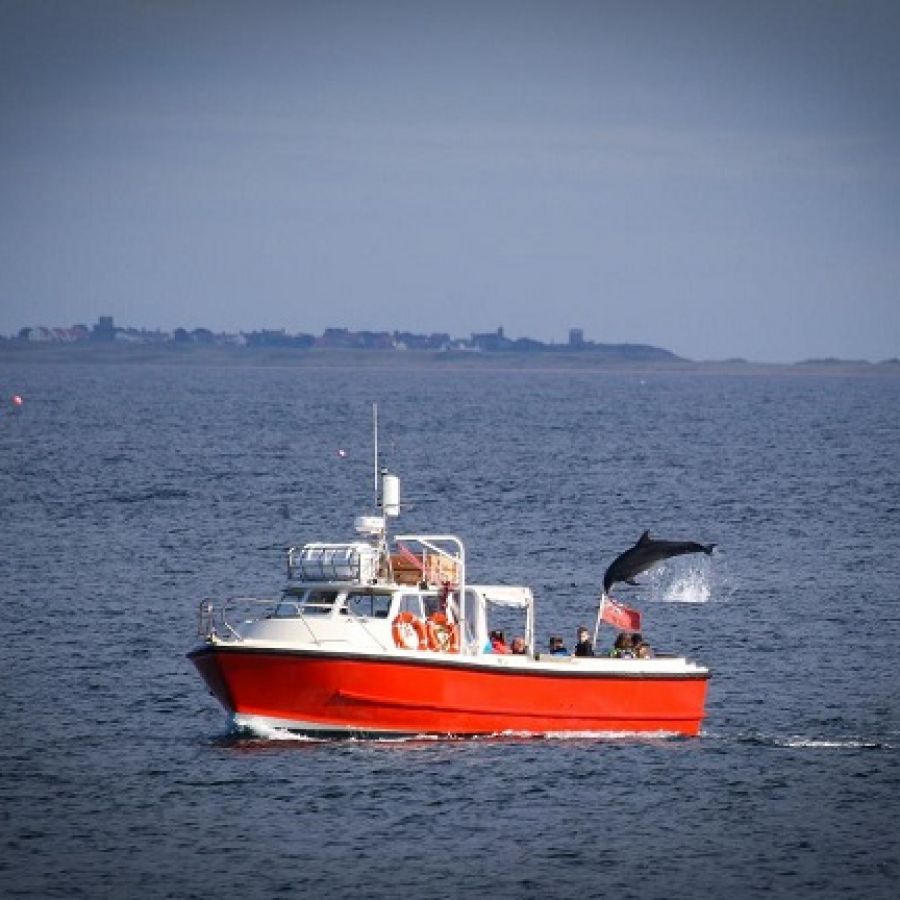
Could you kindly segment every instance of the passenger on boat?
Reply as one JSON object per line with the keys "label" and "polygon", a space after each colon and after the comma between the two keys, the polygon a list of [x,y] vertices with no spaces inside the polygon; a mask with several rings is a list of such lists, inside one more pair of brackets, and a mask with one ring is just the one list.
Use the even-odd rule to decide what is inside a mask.
{"label": "passenger on boat", "polygon": [[516,636],[512,641],[511,646],[511,650],[512,654],[523,655],[527,653],[527,648],[524,637],[520,636]]}
{"label": "passenger on boat", "polygon": [[549,640],[549,645],[550,655],[563,655],[568,656],[569,652],[564,645],[562,637],[558,636],[552,636]]}
{"label": "passenger on boat", "polygon": [[575,648],[574,655],[580,657],[590,657],[594,656],[593,645],[587,628],[582,625],[577,629],[577,642]]}
{"label": "passenger on boat", "polygon": [[502,631],[498,630],[490,631],[490,636],[491,652],[501,654],[508,654],[511,652],[509,646],[507,645]]}
{"label": "passenger on boat", "polygon": [[634,652],[636,657],[642,659],[653,658],[654,655],[651,646],[646,641],[642,640],[640,642],[635,644]]}
{"label": "passenger on boat", "polygon": [[625,658],[630,659],[634,658],[634,654],[633,649],[634,647],[632,635],[627,632],[621,632],[616,638],[612,649],[608,655],[617,658]]}

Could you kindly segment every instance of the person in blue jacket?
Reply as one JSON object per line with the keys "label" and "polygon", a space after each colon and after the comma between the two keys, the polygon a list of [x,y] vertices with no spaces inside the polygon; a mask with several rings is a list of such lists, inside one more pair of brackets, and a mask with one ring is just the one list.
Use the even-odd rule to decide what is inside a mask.
{"label": "person in blue jacket", "polygon": [[549,649],[550,655],[563,655],[568,656],[569,652],[564,645],[562,637],[558,636],[552,636],[549,641]]}

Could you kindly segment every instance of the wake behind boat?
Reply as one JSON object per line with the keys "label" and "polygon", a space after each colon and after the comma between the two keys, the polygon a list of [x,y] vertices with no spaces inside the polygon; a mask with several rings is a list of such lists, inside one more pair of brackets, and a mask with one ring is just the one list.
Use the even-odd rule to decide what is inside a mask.
{"label": "wake behind boat", "polygon": [[[399,513],[399,479],[385,472],[381,478],[381,514],[356,519],[356,539],[342,543],[312,543],[287,551],[287,582],[278,600],[202,601],[199,618],[199,642],[188,655],[236,727],[263,730],[275,727],[314,735],[478,735],[511,732],[532,734],[638,732],[697,735],[703,716],[709,670],[683,657],[667,656],[643,659],[549,655],[536,648],[534,598],[529,587],[467,583],[466,550],[460,538],[451,534],[388,534],[387,522]],[[523,616],[524,654],[495,653],[491,647],[491,618],[501,608]],[[258,611],[247,617],[248,603]]]}

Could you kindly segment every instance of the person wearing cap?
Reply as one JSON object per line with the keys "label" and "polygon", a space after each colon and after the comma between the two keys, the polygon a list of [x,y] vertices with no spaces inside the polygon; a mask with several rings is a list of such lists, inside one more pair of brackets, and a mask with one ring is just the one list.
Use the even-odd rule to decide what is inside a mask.
{"label": "person wearing cap", "polygon": [[577,642],[575,648],[574,655],[580,657],[590,657],[594,656],[593,646],[588,629],[582,625],[577,630]]}

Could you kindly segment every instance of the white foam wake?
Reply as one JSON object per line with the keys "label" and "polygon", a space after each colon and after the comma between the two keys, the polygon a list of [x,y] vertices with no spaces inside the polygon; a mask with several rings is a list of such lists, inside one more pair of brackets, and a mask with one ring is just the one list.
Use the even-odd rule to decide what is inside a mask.
{"label": "white foam wake", "polygon": [[800,750],[893,750],[896,746],[896,742],[876,737],[855,736],[851,737],[814,737],[799,734],[781,735],[764,732],[749,732],[732,736],[725,732],[703,730],[701,735],[712,739],[725,741],[736,740],[741,743],[760,744],[772,747]]}
{"label": "white foam wake", "polygon": [[774,741],[779,745],[787,748],[798,749],[891,749],[891,745],[879,742],[856,739],[823,739],[807,738],[798,736]]}
{"label": "white foam wake", "polygon": [[256,720],[252,719],[247,720],[236,718],[232,726],[232,730],[239,735],[265,741],[306,742],[321,740],[306,734],[295,732]]}

